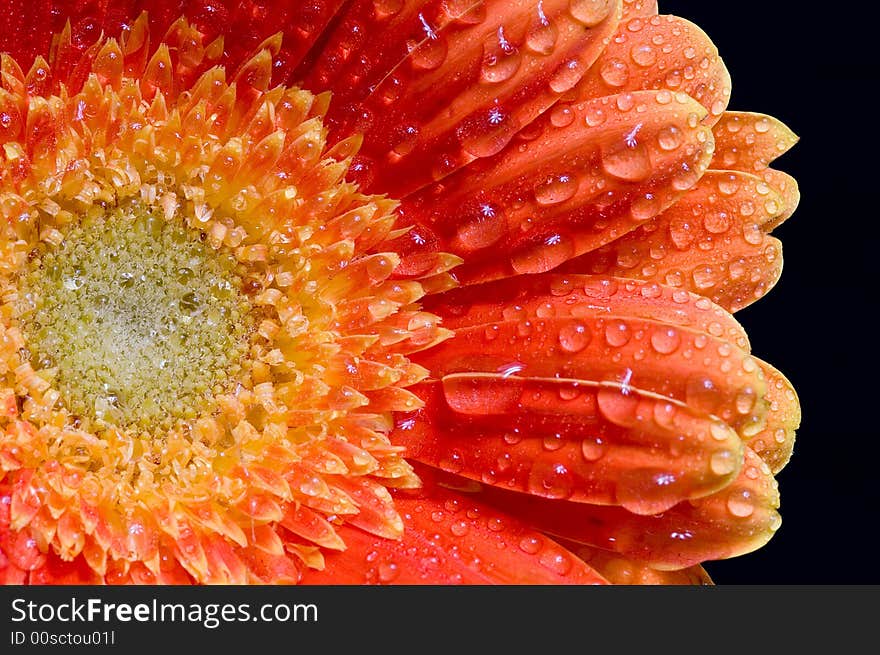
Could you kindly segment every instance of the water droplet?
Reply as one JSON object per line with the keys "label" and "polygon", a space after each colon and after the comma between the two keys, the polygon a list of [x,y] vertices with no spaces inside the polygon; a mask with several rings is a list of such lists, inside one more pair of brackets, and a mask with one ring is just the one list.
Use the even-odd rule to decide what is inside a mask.
{"label": "water droplet", "polygon": [[644,180],[649,177],[652,171],[652,166],[648,150],[644,145],[632,139],[627,138],[621,146],[602,148],[602,164],[605,171],[612,176],[625,181],[636,182]]}
{"label": "water droplet", "polygon": [[410,53],[409,59],[414,68],[425,70],[433,70],[439,67],[446,59],[448,52],[448,46],[445,37],[432,31],[433,37],[426,38],[417,44],[413,42],[413,49]]}
{"label": "water droplet", "polygon": [[639,396],[631,393],[624,393],[621,389],[610,387],[601,387],[597,394],[597,405],[603,416],[611,422],[622,427],[631,427],[639,423],[637,414],[639,402]]}
{"label": "water droplet", "polygon": [[573,493],[574,481],[571,473],[564,464],[546,460],[539,460],[534,462],[529,475],[528,486],[531,493],[544,497],[558,499],[568,498]]}
{"label": "water droplet", "polygon": [[692,278],[697,288],[702,290],[710,288],[716,285],[718,283],[716,272],[711,266],[698,266],[692,272]]}
{"label": "water droplet", "polygon": [[529,554],[536,554],[542,548],[542,541],[540,537],[532,536],[524,537],[519,543],[519,548],[523,551]]}
{"label": "water droplet", "polygon": [[739,413],[745,415],[752,411],[755,405],[757,399],[755,391],[752,388],[748,387],[739,392],[736,397],[735,402],[736,408]]}
{"label": "water droplet", "polygon": [[559,93],[563,93],[574,87],[584,74],[584,66],[578,59],[572,59],[564,62],[558,66],[549,80],[548,85],[552,91]]}
{"label": "water droplet", "polygon": [[551,110],[550,117],[551,124],[555,127],[562,128],[566,127],[574,121],[575,114],[571,107],[566,104],[558,104]]}
{"label": "water droplet", "polygon": [[469,527],[466,521],[460,520],[455,522],[451,525],[450,530],[454,536],[459,537],[463,537],[469,531]]}
{"label": "water droplet", "polygon": [[378,566],[378,576],[380,581],[384,583],[390,583],[398,577],[400,572],[398,565],[393,562],[384,562]]}
{"label": "water droplet", "polygon": [[623,320],[613,320],[606,325],[605,332],[605,338],[609,345],[613,347],[621,347],[627,344],[631,337],[629,326]]}
{"label": "water droplet", "polygon": [[584,111],[585,122],[588,127],[596,127],[604,123],[607,117],[604,110],[601,106],[593,105],[587,106]]}
{"label": "water droplet", "polygon": [[725,449],[714,452],[710,458],[710,467],[713,473],[720,476],[725,476],[734,472],[739,464],[739,459],[734,452]]}
{"label": "water droplet", "polygon": [[681,341],[680,336],[677,330],[673,328],[665,328],[655,331],[651,336],[651,344],[655,351],[661,354],[672,354],[679,346]]}
{"label": "water droplet", "polygon": [[678,127],[671,125],[660,130],[658,134],[658,144],[662,150],[672,151],[680,147],[682,142],[682,134]]}
{"label": "water droplet", "polygon": [[484,45],[481,72],[481,78],[485,83],[495,84],[507,81],[516,73],[520,66],[521,56],[517,48],[512,45],[505,37],[503,27],[499,27],[496,33],[491,36]]}
{"label": "water droplet", "polygon": [[602,65],[599,71],[600,77],[608,86],[617,88],[625,85],[629,78],[629,71],[626,63],[618,58],[608,58]]}
{"label": "water droplet", "polygon": [[546,435],[542,440],[542,445],[545,450],[553,452],[560,449],[565,443],[560,433],[550,435]]}
{"label": "water droplet", "polygon": [[747,489],[736,489],[728,495],[727,505],[729,512],[734,516],[741,518],[745,518],[750,516],[754,513],[755,507],[753,501],[751,492]]}
{"label": "water droplet", "polygon": [[550,54],[553,50],[556,44],[558,36],[558,31],[551,21],[544,14],[540,3],[537,14],[533,19],[527,32],[525,44],[528,49],[537,54],[546,55]]}
{"label": "water droplet", "polygon": [[585,460],[592,462],[599,460],[605,454],[606,448],[605,444],[601,438],[597,437],[589,437],[582,440],[581,447],[582,454]]}
{"label": "water droplet", "polygon": [[607,0],[570,0],[569,7],[569,11],[574,18],[589,27],[595,26],[607,17],[611,10],[612,6],[616,6],[616,4]]}
{"label": "water droplet", "polygon": [[646,193],[633,199],[630,209],[630,214],[635,221],[642,222],[650,219],[657,215],[661,208],[659,201],[654,194]]}
{"label": "water droplet", "polygon": [[463,467],[462,456],[458,451],[453,451],[441,460],[439,464],[442,469],[451,473],[457,473],[461,471]]}
{"label": "water droplet", "polygon": [[473,156],[479,158],[493,156],[502,150],[509,142],[519,129],[520,125],[516,118],[497,105],[493,106],[476,116],[472,116],[458,128],[457,135],[464,149]]}
{"label": "water droplet", "polygon": [[537,202],[542,205],[549,205],[561,203],[573,197],[577,191],[578,185],[577,180],[572,174],[562,173],[564,174],[553,175],[548,177],[536,185],[534,189],[535,197]]}
{"label": "water droplet", "polygon": [[547,271],[560,265],[569,259],[574,255],[574,243],[566,235],[558,234],[553,234],[536,243],[524,247],[514,252],[511,256],[511,265],[517,273],[539,273]]}
{"label": "water droplet", "polygon": [[403,8],[404,0],[373,0],[374,8],[379,18],[383,18],[395,15]]}
{"label": "water droplet", "polygon": [[709,233],[716,234],[720,234],[726,231],[730,226],[730,217],[725,211],[709,211],[704,216],[703,223],[705,228]]}
{"label": "water droplet", "polygon": [[572,570],[572,562],[569,556],[565,553],[561,551],[554,552],[548,550],[541,554],[539,561],[541,565],[560,576],[565,576]]}
{"label": "water droplet", "polygon": [[633,47],[630,53],[632,60],[638,65],[644,67],[650,67],[657,61],[657,55],[655,49],[651,46],[647,44],[640,44]]}

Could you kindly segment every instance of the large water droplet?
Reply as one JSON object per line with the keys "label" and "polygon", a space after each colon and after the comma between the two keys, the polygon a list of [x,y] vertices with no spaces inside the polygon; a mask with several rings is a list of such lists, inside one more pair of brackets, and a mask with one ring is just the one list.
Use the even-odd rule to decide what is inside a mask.
{"label": "large water droplet", "polygon": [[536,243],[530,244],[515,251],[511,256],[511,265],[517,273],[539,273],[547,271],[560,265],[569,259],[574,255],[574,244],[568,236],[561,234],[553,234]]}
{"label": "large water droplet", "polygon": [[569,11],[574,18],[589,27],[595,26],[607,17],[612,7],[617,5],[609,0],[570,0],[569,7]]}
{"label": "large water droplet", "polygon": [[655,351],[661,354],[672,354],[679,346],[681,341],[680,336],[677,330],[673,328],[663,328],[654,332],[651,336],[651,344]]}
{"label": "large water droplet", "polygon": [[537,202],[542,205],[549,205],[561,203],[573,197],[577,191],[578,183],[575,176],[564,172],[563,174],[553,175],[545,179],[536,185],[534,189],[535,197]]}
{"label": "large water droplet", "polygon": [[652,166],[648,150],[644,145],[632,139],[627,138],[624,143],[614,146],[603,147],[601,152],[603,169],[609,174],[624,181],[636,182],[644,180],[649,177],[652,171]]}
{"label": "large water droplet", "polygon": [[521,61],[521,56],[517,48],[510,43],[505,36],[503,27],[499,27],[497,32],[490,37],[484,45],[481,73],[481,78],[484,82],[494,84],[503,82],[511,78],[518,71]]}
{"label": "large water droplet", "polygon": [[755,510],[754,502],[752,497],[752,493],[747,489],[734,489],[728,497],[727,506],[729,511],[734,517],[745,518],[751,516]]}
{"label": "large water droplet", "polygon": [[534,463],[529,475],[528,486],[531,493],[544,497],[558,499],[569,498],[573,492],[574,482],[572,474],[564,464],[546,460],[539,460]]}
{"label": "large water droplet", "polygon": [[520,126],[517,119],[497,104],[478,115],[469,117],[467,121],[458,128],[457,135],[465,151],[475,157],[490,157],[501,151],[516,133]]}
{"label": "large water droplet", "polygon": [[589,330],[586,325],[579,321],[571,321],[560,327],[558,335],[558,340],[563,350],[572,353],[580,352],[589,344],[591,337]]}
{"label": "large water droplet", "polygon": [[617,58],[609,58],[600,67],[599,73],[603,81],[608,85],[612,87],[621,87],[625,85],[629,78],[629,72],[627,64],[623,61]]}

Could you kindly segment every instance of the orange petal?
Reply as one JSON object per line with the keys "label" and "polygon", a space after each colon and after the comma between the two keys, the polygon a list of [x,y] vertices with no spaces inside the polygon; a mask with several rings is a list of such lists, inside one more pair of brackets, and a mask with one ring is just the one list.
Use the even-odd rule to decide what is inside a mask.
{"label": "orange petal", "polygon": [[401,225],[415,224],[432,233],[432,247],[463,256],[466,261],[454,271],[460,282],[471,283],[519,274],[545,272],[578,255],[594,249],[630,231],[668,207],[699,180],[711,155],[711,131],[699,122],[706,110],[690,98],[663,91],[641,91],[572,104],[565,123],[547,124],[544,132],[527,141],[515,142],[493,158],[476,163],[408,199],[401,208]]}
{"label": "orange petal", "polygon": [[779,501],[777,485],[768,468],[756,454],[746,449],[744,466],[737,480],[725,489],[709,497],[682,503],[656,516],[639,516],[617,507],[606,507],[557,501],[484,487],[479,495],[501,509],[513,513],[548,533],[618,553],[628,558],[647,563],[654,568],[675,570],[693,566],[705,561],[733,557],[753,551],[765,544],[779,527],[781,520],[777,512]]}
{"label": "orange petal", "polygon": [[637,16],[648,17],[656,15],[658,11],[658,5],[657,0],[624,0],[623,7],[622,22]]}
{"label": "orange petal", "polygon": [[742,462],[742,444],[735,432],[716,418],[700,414],[671,401],[630,388],[624,397],[615,387],[582,380],[536,379],[479,375],[451,375],[436,383],[421,386],[419,392],[427,406],[417,413],[398,415],[391,442],[405,447],[410,458],[483,483],[548,498],[605,505],[620,505],[638,514],[657,514],[684,500],[706,496],[728,485],[735,477]]}
{"label": "orange petal", "polygon": [[640,16],[622,21],[614,37],[591,69],[564,100],[580,100],[611,95],[623,92],[652,89],[686,93],[705,107],[708,113],[704,121],[712,125],[720,118],[728,104],[731,91],[730,75],[710,38],[696,25],[680,17],[655,15],[648,18]]}
{"label": "orange petal", "polygon": [[577,318],[551,318],[532,320],[514,315],[501,322],[457,329],[454,338],[415,356],[416,361],[430,370],[437,379],[456,373],[487,373],[502,377],[545,378],[564,378],[616,383],[624,393],[632,387],[679,401],[700,412],[717,416],[748,438],[762,429],[766,408],[763,400],[766,384],[759,366],[746,352],[728,342],[705,334],[648,319],[609,315],[586,306]]}
{"label": "orange petal", "polygon": [[741,172],[709,170],[678,202],[652,221],[602,248],[584,255],[566,264],[564,270],[628,277],[666,284],[705,296],[730,311],[742,309],[764,295],[775,285],[782,271],[781,245],[778,240],[765,234],[763,225],[777,221],[786,208],[783,198],[759,177]]}
{"label": "orange petal", "polygon": [[304,572],[302,582],[306,584],[362,584],[366,583],[401,584],[603,584],[604,579],[584,563],[550,539],[531,530],[515,519],[503,515],[479,502],[433,483],[429,472],[424,473],[425,487],[417,492],[398,492],[394,501],[404,518],[406,529],[401,540],[377,538],[347,524],[337,528],[346,543],[346,551],[325,554],[326,568],[322,571],[311,569]]}
{"label": "orange petal", "polygon": [[751,173],[758,173],[766,169],[772,161],[786,152],[797,142],[798,138],[790,129],[777,119],[763,114],[743,112],[726,112],[713,129],[716,145],[711,168],[738,170]]}
{"label": "orange petal", "polygon": [[748,338],[742,326],[730,313],[701,296],[666,286],[597,275],[547,273],[513,278],[459,288],[444,294],[426,298],[423,304],[425,309],[441,317],[445,327],[450,329],[495,323],[513,318],[523,318],[531,321],[554,317],[571,318],[593,313],[655,320],[673,326],[680,326],[731,342],[747,352],[750,348]]}
{"label": "orange petal", "polygon": [[614,585],[712,585],[713,583],[709,575],[702,566],[697,565],[677,570],[668,571],[655,569],[642,562],[626,558],[614,553],[590,546],[563,541],[562,543],[605,577]]}
{"label": "orange petal", "polygon": [[800,424],[801,412],[799,401],[794,388],[784,375],[772,366],[760,360],[757,360],[763,371],[767,382],[767,391],[764,399],[768,410],[764,429],[747,442],[749,446],[770,468],[774,474],[779,472],[788,462],[792,454],[796,431]]}
{"label": "orange petal", "polygon": [[28,584],[33,585],[93,585],[101,583],[102,579],[86,562],[84,558],[79,557],[71,561],[64,561],[51,550],[47,555],[43,565],[30,571]]}
{"label": "orange petal", "polygon": [[760,172],[759,175],[773,191],[779,195],[782,205],[777,216],[761,226],[765,232],[770,232],[791,216],[799,204],[800,194],[797,182],[793,177],[783,172],[768,168]]}
{"label": "orange petal", "polygon": [[345,11],[304,81],[305,88],[333,91],[334,101],[328,116],[332,141],[355,132],[365,133],[364,143],[355,173],[363,188],[400,196],[446,176],[466,163],[498,153],[522,127],[529,124],[575,84],[597,58],[619,21],[621,0],[590,1],[546,0],[538,5],[531,1],[487,0],[483,2],[412,2],[377,11],[372,3],[354,3]]}

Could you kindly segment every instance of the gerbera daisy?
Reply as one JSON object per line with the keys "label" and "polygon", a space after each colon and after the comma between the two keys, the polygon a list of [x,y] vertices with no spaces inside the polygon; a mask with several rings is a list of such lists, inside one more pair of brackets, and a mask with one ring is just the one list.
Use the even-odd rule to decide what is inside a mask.
{"label": "gerbera daisy", "polygon": [[700,29],[644,0],[362,0],[297,3],[200,1],[26,3],[4,0],[0,89],[0,487],[0,578],[9,583],[421,583],[706,582],[700,562],[742,554],[763,545],[780,525],[775,475],[789,458],[800,412],[794,390],[779,372],[750,354],[747,336],[731,314],[766,294],[782,270],[780,243],[768,233],[791,214],[799,200],[795,181],[767,165],[796,141],[786,126],[765,115],[728,111],[730,79],[714,45]]}

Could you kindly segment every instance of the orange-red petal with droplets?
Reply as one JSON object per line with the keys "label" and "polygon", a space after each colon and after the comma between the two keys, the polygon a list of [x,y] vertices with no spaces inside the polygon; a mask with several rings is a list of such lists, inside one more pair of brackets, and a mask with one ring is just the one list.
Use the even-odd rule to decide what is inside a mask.
{"label": "orange-red petal with droplets", "polygon": [[28,584],[33,585],[94,585],[102,583],[102,578],[88,564],[84,558],[78,557],[71,561],[62,560],[59,556],[50,550],[46,555],[45,562],[39,567],[30,571],[29,575]]}
{"label": "orange-red petal with droplets", "polygon": [[657,0],[623,0],[622,15],[622,22],[637,16],[648,17],[655,16],[658,12],[658,4]]}
{"label": "orange-red petal with droplets", "polygon": [[652,568],[643,562],[629,559],[614,553],[590,546],[563,541],[562,543],[615,585],[712,585],[713,581],[702,566],[696,565],[682,569],[668,571]]}
{"label": "orange-red petal with droplets", "polygon": [[570,93],[564,97],[564,101],[589,99],[631,91],[654,89],[685,93],[703,105],[708,113],[703,121],[713,125],[721,117],[730,99],[731,87],[730,75],[710,38],[696,25],[678,16],[656,15],[647,18],[640,16],[621,22],[615,35],[594,65]]}
{"label": "orange-red petal with droplets", "polygon": [[403,201],[400,225],[416,224],[433,235],[415,255],[421,257],[428,248],[460,254],[466,261],[454,271],[460,282],[471,283],[520,274],[545,272],[578,255],[601,246],[630,231],[668,207],[699,180],[712,154],[711,130],[699,122],[707,111],[692,99],[662,91],[642,91],[586,101],[571,106],[565,124],[546,124],[544,131],[527,141],[517,140],[493,158],[473,164],[435,185]]}
{"label": "orange-red petal with droplets", "polygon": [[492,156],[501,150],[520,129],[530,123],[579,80],[603,49],[619,20],[621,0],[573,3],[568,0],[546,0],[536,7],[531,1],[489,0],[483,3],[430,1],[400,5],[395,13],[377,12],[372,2],[354,2],[342,18],[305,79],[305,88],[333,90],[335,100],[328,115],[332,141],[358,131],[364,133],[364,143],[353,172],[363,188],[399,197],[443,177],[474,160]]}
{"label": "orange-red petal with droplets", "polygon": [[427,405],[416,413],[398,415],[392,442],[406,447],[410,458],[485,484],[554,499],[605,505],[620,505],[638,514],[656,514],[682,501],[708,495],[728,485],[736,476],[743,460],[741,440],[733,430],[718,419],[630,387],[624,397],[618,387],[584,380],[542,379],[480,375],[450,375],[440,383],[422,384],[418,392]]}
{"label": "orange-red petal with droplets", "polygon": [[426,485],[420,491],[395,493],[395,503],[405,520],[406,530],[400,540],[380,539],[346,525],[339,527],[338,531],[346,543],[346,551],[325,554],[326,568],[322,571],[306,570],[301,581],[306,584],[450,584],[602,584],[606,581],[582,561],[547,537],[532,530],[517,520],[505,515],[478,501],[432,483],[431,472],[420,472]]}
{"label": "orange-red petal with droplets", "polygon": [[801,420],[801,409],[795,389],[785,376],[772,366],[756,358],[763,371],[768,384],[764,400],[767,407],[766,424],[761,431],[748,441],[749,446],[769,467],[774,474],[782,470],[792,455],[796,432]]}
{"label": "orange-red petal with droplets", "polygon": [[532,321],[554,317],[573,318],[594,313],[656,320],[672,326],[679,326],[726,340],[745,351],[750,349],[748,338],[743,328],[731,314],[702,296],[671,287],[629,279],[621,279],[600,275],[549,273],[502,280],[459,288],[441,295],[426,297],[423,307],[441,317],[445,327],[449,329],[489,324],[515,318],[523,318]]}
{"label": "orange-red petal with droplets", "polygon": [[711,168],[738,170],[751,173],[759,173],[768,167],[772,161],[786,152],[797,142],[798,138],[789,128],[776,118],[756,113],[727,111],[713,128],[716,146]]}
{"label": "orange-red petal with droplets", "polygon": [[584,313],[576,318],[551,318],[535,320],[514,316],[500,322],[457,329],[455,338],[417,355],[416,361],[429,369],[437,379],[456,373],[494,374],[501,377],[518,376],[529,378],[565,378],[617,383],[624,394],[629,386],[679,401],[700,412],[718,416],[745,437],[753,436],[763,427],[766,408],[763,400],[766,384],[759,366],[746,352],[726,341],[705,334],[647,319],[610,315],[586,307]]}
{"label": "orange-red petal with droplets", "polygon": [[765,234],[762,225],[778,220],[785,207],[784,200],[759,177],[741,172],[709,170],[680,200],[655,219],[608,245],[568,262],[563,270],[627,277],[671,285],[706,297],[729,311],[742,309],[766,294],[775,284],[782,272],[782,250],[778,240]]}
{"label": "orange-red petal with droplets", "polygon": [[479,494],[502,509],[524,518],[536,527],[554,535],[622,554],[628,558],[647,563],[655,568],[675,570],[693,566],[705,561],[734,557],[758,549],[770,539],[781,523],[777,510],[779,503],[777,484],[768,468],[757,455],[747,448],[743,467],[738,478],[725,489],[708,497],[682,503],[656,516],[639,516],[621,508],[555,501],[484,486]]}

